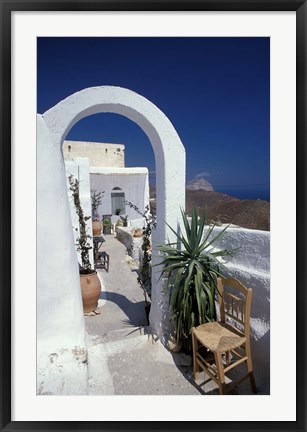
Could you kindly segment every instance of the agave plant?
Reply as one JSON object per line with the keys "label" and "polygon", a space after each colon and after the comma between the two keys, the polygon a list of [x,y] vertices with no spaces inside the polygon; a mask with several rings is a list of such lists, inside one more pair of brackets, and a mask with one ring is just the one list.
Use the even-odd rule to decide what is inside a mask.
{"label": "agave plant", "polygon": [[175,324],[177,342],[182,344],[186,351],[191,351],[191,332],[192,328],[206,322],[216,320],[215,301],[215,296],[217,288],[217,277],[222,276],[221,272],[223,265],[219,259],[224,256],[232,256],[234,250],[218,250],[214,251],[213,244],[227,230],[227,226],[216,235],[211,235],[216,225],[212,225],[204,236],[205,222],[206,218],[205,213],[199,218],[198,212],[194,207],[190,224],[186,214],[181,210],[182,217],[185,234],[178,233],[167,224],[177,239],[177,243],[168,243],[157,248],[165,256],[157,266],[162,266],[161,275],[166,277],[165,291],[169,293],[169,300],[171,316]]}

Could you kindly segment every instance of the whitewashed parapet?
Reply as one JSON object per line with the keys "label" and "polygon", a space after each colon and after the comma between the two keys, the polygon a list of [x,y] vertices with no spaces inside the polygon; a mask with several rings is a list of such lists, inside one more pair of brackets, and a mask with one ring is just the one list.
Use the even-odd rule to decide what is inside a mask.
{"label": "whitewashed parapet", "polygon": [[[231,257],[222,258],[224,263],[226,275],[236,277],[242,281],[246,286],[253,288],[253,303],[252,316],[254,314],[264,322],[269,323],[270,313],[270,232],[240,228],[228,228],[218,240],[214,244],[215,249],[226,249],[230,250],[237,249]],[[217,234],[224,229],[221,227],[215,227],[212,236]],[[258,335],[260,332],[255,330]]]}
{"label": "whitewashed parapet", "polygon": [[133,230],[129,227],[125,227],[117,226],[116,229],[116,235],[118,240],[125,245],[128,253],[134,260],[140,262],[142,261],[141,257],[142,251],[141,249],[143,241],[142,237],[134,237],[133,234]]}

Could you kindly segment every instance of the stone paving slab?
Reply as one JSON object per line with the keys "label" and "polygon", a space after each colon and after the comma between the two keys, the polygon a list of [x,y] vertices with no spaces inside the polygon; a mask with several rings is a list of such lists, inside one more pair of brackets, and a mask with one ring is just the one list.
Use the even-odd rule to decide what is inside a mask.
{"label": "stone paving slab", "polygon": [[200,393],[184,376],[174,362],[172,354],[164,348],[160,342],[154,342],[149,334],[129,339],[105,343],[102,343],[92,340],[92,344],[89,348],[89,364],[88,362],[90,390],[88,394],[98,395],[199,395]]}

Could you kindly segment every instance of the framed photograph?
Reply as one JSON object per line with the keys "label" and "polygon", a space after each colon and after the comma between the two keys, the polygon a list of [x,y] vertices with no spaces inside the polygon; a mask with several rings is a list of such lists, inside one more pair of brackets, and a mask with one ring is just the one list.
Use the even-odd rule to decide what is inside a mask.
{"label": "framed photograph", "polygon": [[[306,328],[305,269],[306,59],[306,4],[305,0],[164,2],[130,1],[67,2],[49,1],[0,1],[2,58],[1,98],[2,224],[1,273],[1,430],[139,430],[306,430],[306,364],[305,353]],[[190,287],[191,296],[189,313],[169,315],[177,306],[172,295],[170,310],[164,297],[165,281],[156,270],[162,253],[181,260],[182,273],[167,286]],[[232,313],[227,305],[226,314],[239,322],[239,332],[217,336],[218,326],[206,340],[203,326],[214,325],[224,316],[218,309],[220,277],[240,279],[240,297],[231,297]],[[191,249],[193,230],[208,241],[209,276],[197,273],[204,263]],[[89,306],[81,296],[83,273],[95,274],[101,286],[97,298]],[[235,385],[238,375],[223,376],[233,367],[237,355],[240,367],[247,365],[246,380]],[[185,227],[186,238],[181,241],[192,256],[184,261],[171,236],[180,240]],[[252,289],[251,313],[241,300],[244,285]],[[204,227],[195,209],[207,211]],[[185,208],[180,232],[179,227],[180,208]],[[249,317],[247,330],[242,330],[245,315]],[[207,375],[197,374],[201,362]],[[215,249],[210,235],[217,233]],[[245,347],[245,354],[238,353],[239,345]],[[164,244],[171,238],[173,250]]]}

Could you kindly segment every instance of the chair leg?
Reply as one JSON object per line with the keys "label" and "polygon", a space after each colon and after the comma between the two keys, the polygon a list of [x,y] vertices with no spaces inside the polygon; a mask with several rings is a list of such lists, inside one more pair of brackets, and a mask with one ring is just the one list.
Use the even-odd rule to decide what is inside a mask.
{"label": "chair leg", "polygon": [[199,377],[199,366],[197,362],[196,355],[197,351],[198,353],[198,348],[199,346],[197,338],[195,336],[193,330],[192,333],[192,340],[193,358],[193,372],[194,380],[197,380]]}
{"label": "chair leg", "polygon": [[249,375],[252,391],[253,393],[257,393],[257,388],[255,382],[253,371],[252,371],[248,373]]}
{"label": "chair leg", "polygon": [[219,389],[219,393],[222,395],[226,394],[226,387],[224,369],[223,365],[222,354],[220,353],[214,353],[215,358],[215,362],[217,369],[218,381]]}
{"label": "chair leg", "polygon": [[250,380],[252,391],[253,393],[257,393],[257,390],[254,377],[252,364],[251,355],[251,350],[249,345],[247,345],[246,348],[247,362],[247,367],[248,373]]}

